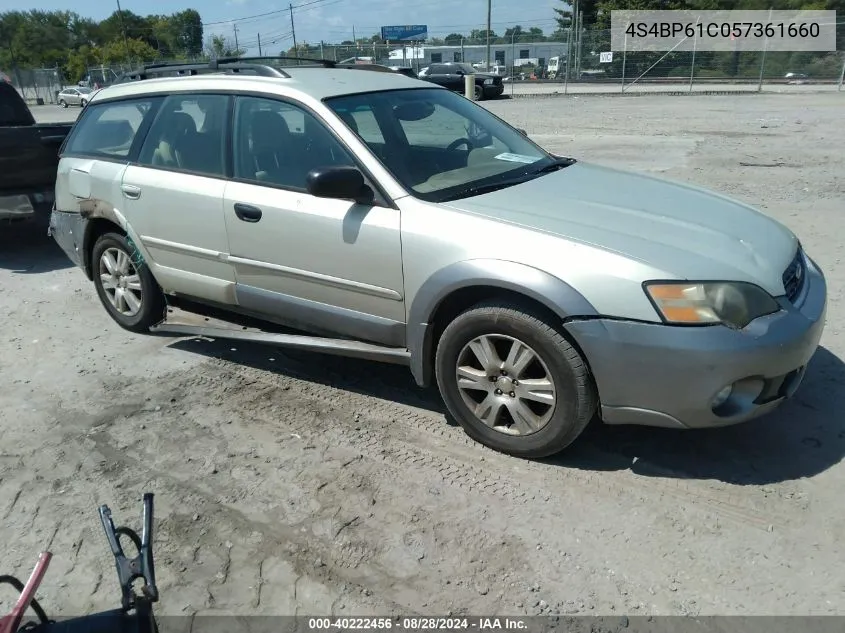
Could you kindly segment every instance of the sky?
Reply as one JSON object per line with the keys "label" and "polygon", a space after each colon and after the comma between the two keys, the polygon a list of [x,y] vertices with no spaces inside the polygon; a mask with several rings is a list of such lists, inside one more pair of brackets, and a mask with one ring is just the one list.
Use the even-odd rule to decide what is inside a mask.
{"label": "sky", "polygon": [[[370,36],[379,32],[381,25],[426,24],[431,37],[441,37],[453,32],[469,33],[473,29],[486,27],[487,0],[258,0],[124,0],[119,0],[122,9],[139,14],[168,14],[189,8],[197,9],[203,19],[205,35],[224,34],[234,38],[236,25],[239,46],[256,55],[259,34],[266,55],[270,51],[275,54],[292,46],[290,2],[294,5],[293,16],[297,42],[319,43],[321,39],[330,44],[353,38],[353,30],[357,37]],[[565,6],[561,0],[492,0],[492,29],[499,34],[509,27],[519,23],[526,29],[536,26],[549,33],[556,25],[552,8]],[[0,0],[0,12],[25,9],[69,10],[94,19],[103,19],[117,9],[115,0]]]}

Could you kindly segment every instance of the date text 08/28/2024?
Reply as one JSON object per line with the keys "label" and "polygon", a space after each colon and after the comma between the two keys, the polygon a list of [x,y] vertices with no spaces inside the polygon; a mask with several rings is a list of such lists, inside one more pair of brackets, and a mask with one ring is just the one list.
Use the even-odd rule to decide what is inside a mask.
{"label": "date text 08/28/2024", "polygon": [[376,630],[427,631],[450,630],[526,630],[530,627],[524,619],[517,618],[481,617],[399,617],[395,618],[387,617],[350,617],[346,618],[324,617],[317,617],[308,619],[308,629],[316,631],[322,630],[331,631]]}

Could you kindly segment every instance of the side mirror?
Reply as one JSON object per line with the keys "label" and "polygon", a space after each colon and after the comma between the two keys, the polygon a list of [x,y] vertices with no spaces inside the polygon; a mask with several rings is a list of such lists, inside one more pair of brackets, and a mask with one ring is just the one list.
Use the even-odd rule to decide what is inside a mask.
{"label": "side mirror", "polygon": [[310,194],[316,197],[338,199],[352,200],[360,204],[372,204],[374,200],[374,192],[365,182],[363,174],[355,167],[346,166],[316,168],[307,175],[307,189]]}
{"label": "side mirror", "polygon": [[517,128],[517,131],[521,134],[527,137],[528,135],[527,131],[526,130],[521,128]]}

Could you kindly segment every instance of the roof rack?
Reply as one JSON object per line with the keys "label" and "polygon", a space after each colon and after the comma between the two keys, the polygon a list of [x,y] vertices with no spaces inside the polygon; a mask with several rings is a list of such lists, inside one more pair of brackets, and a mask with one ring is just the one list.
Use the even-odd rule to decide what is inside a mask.
{"label": "roof rack", "polygon": [[375,64],[344,64],[331,60],[316,58],[279,56],[275,57],[228,57],[199,62],[157,62],[146,64],[139,68],[123,74],[115,83],[123,83],[159,77],[178,76],[190,76],[213,73],[240,74],[253,74],[259,76],[283,78],[290,78],[290,74],[284,71],[285,62],[297,62],[286,66],[317,65],[321,67],[335,69],[339,68],[393,73],[394,71],[386,66]]}

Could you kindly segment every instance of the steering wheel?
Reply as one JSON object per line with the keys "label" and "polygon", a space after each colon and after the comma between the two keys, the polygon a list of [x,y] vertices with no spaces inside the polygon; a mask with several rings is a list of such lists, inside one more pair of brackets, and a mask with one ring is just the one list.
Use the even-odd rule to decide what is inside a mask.
{"label": "steering wheel", "polygon": [[467,145],[467,153],[473,149],[473,145],[471,141],[467,138],[459,138],[450,143],[446,149],[449,151],[454,151],[462,145]]}

